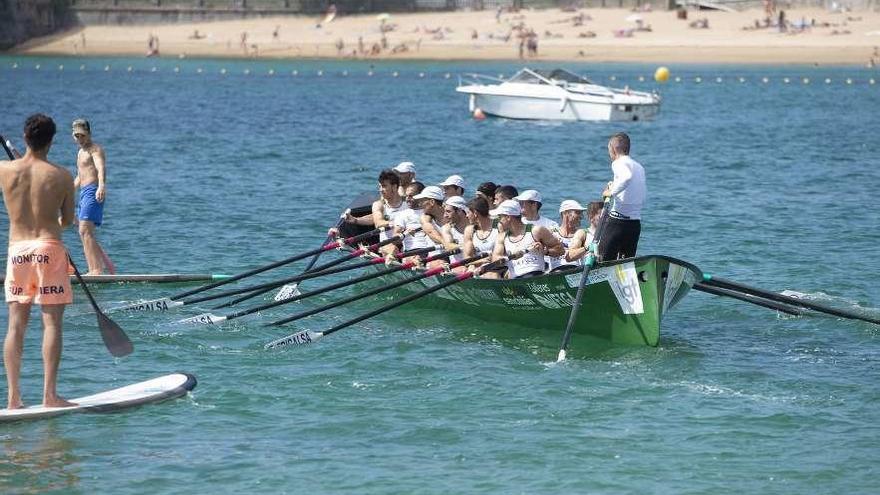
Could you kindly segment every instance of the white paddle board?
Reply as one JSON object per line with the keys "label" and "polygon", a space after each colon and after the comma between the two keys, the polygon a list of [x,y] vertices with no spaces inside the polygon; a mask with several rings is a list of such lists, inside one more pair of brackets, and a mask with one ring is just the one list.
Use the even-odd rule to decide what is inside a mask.
{"label": "white paddle board", "polygon": [[0,409],[0,423],[24,420],[41,419],[74,412],[96,412],[100,413],[113,412],[146,404],[158,402],[182,396],[195,387],[197,383],[195,376],[183,373],[174,373],[138,383],[99,393],[70,400],[78,405],[67,407],[52,407],[34,406],[18,409]]}

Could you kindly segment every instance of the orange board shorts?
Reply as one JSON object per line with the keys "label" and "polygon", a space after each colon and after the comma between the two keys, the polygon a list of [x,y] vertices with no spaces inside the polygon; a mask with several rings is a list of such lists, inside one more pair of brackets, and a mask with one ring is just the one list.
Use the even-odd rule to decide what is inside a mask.
{"label": "orange board shorts", "polygon": [[68,270],[68,254],[62,240],[37,239],[35,240],[17,241],[9,243],[5,284],[6,301],[30,304],[71,304],[73,299]]}

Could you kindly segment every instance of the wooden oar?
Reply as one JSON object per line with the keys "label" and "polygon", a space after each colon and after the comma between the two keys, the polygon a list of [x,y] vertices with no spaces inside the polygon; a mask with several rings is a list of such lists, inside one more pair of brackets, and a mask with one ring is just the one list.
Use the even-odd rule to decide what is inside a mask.
{"label": "wooden oar", "polygon": [[[214,315],[210,313],[205,313],[178,321],[177,324],[215,324],[252,314],[261,311],[297,301],[369,280],[400,271],[416,267],[416,262],[410,261],[399,265],[349,280],[329,285],[312,291],[304,292],[286,299],[269,303],[233,313],[223,316]],[[426,262],[447,258],[459,251],[456,249],[443,252],[427,258]],[[377,263],[385,262],[383,258],[376,258]]]}
{"label": "wooden oar", "polygon": [[[272,341],[265,345],[264,349],[274,349],[291,345],[304,345],[313,343],[328,335],[355,324],[416,300],[460,282],[464,281],[473,277],[475,273],[471,271],[466,271],[438,284],[408,296],[370,312],[339,324],[327,330],[316,332],[306,330]],[[491,268],[507,260],[503,259],[483,266]]]}
{"label": "wooden oar", "polygon": [[588,250],[587,256],[579,283],[577,292],[563,336],[558,355],[557,362],[564,361],[576,319],[579,312],[589,273],[596,261],[596,249],[603,233],[609,212],[609,207],[610,203],[609,198],[606,197],[596,234]]}
{"label": "wooden oar", "polygon": [[836,308],[826,305],[780,294],[775,292],[765,290],[707,274],[704,274],[704,283],[713,286],[730,289],[762,298],[809,309],[843,318],[859,320],[880,325],[880,319],[861,315],[855,312]]}
{"label": "wooden oar", "polygon": [[[366,248],[360,248],[342,257],[324,264],[310,270],[305,270],[301,275],[307,273],[324,271],[369,252],[378,252],[379,248],[392,243],[403,240],[404,235],[397,235],[373,244]],[[245,295],[214,307],[211,309],[218,309],[232,306],[244,301],[263,294],[279,287],[283,287],[280,291],[287,291],[290,295],[283,297],[276,296],[273,300],[277,301],[285,299],[296,293],[296,287],[299,280],[289,281],[290,280],[274,285],[266,285]]]}
{"label": "wooden oar", "polygon": [[715,295],[732,298],[767,308],[776,310],[790,315],[797,316],[803,315],[803,311],[795,307],[771,301],[731,290],[715,287],[699,282],[692,286],[696,290]]}
{"label": "wooden oar", "polygon": [[[89,301],[96,313],[98,326],[105,345],[111,354],[116,357],[120,357],[125,356],[133,352],[133,345],[123,330],[111,319],[102,312],[83,279],[79,271],[68,253],[68,259],[71,267],[73,267],[74,273],[78,280]],[[5,137],[0,134],[0,141],[10,160],[14,160],[15,156],[10,148],[7,144]]]}
{"label": "wooden oar", "polygon": [[[413,277],[407,278],[400,281],[346,298],[326,305],[293,315],[270,323],[265,326],[277,326],[285,324],[310,316],[356,301],[362,299],[424,279],[444,273],[447,267],[437,267],[439,268],[430,269]],[[488,256],[491,253],[485,253],[458,261],[450,263],[448,267],[450,269],[461,266],[465,266]]]}
{"label": "wooden oar", "polygon": [[145,301],[108,309],[107,312],[118,311],[164,311],[174,307],[178,307],[183,305],[179,300],[192,295],[218,287],[287,264],[295,262],[321,252],[331,250],[343,245],[351,245],[378,233],[381,229],[375,229],[368,232],[341,240],[326,244],[321,247],[251,270],[235,275],[223,280],[212,283],[168,297],[149,301]]}

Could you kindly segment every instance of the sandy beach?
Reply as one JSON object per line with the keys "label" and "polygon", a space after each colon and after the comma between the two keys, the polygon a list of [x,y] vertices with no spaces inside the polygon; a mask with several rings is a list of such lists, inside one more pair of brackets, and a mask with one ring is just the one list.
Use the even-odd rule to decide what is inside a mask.
{"label": "sandy beach", "polygon": [[[687,20],[678,19],[674,11],[633,12],[625,9],[584,9],[569,12],[555,9],[498,14],[494,11],[340,16],[318,27],[321,19],[310,17],[283,17],[234,21],[140,26],[89,26],[46,38],[35,39],[12,51],[25,54],[104,55],[146,55],[151,35],[157,38],[160,57],[352,58],[361,59],[514,60],[520,58],[520,33],[535,32],[538,42],[537,55],[523,54],[525,59],[554,61],[692,63],[747,63],[770,64],[795,63],[842,64],[880,64],[880,12],[833,13],[823,9],[796,9],[785,12],[790,27],[783,33],[776,27],[756,27],[764,17],[762,9],[731,13],[716,11],[689,11]],[[704,19],[708,28],[693,26]]]}

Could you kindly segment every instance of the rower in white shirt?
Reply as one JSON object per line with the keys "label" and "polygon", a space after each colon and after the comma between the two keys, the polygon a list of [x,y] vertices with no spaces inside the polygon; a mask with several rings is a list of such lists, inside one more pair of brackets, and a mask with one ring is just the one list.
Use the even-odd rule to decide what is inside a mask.
{"label": "rower in white shirt", "polygon": [[551,219],[540,215],[540,210],[542,206],[543,200],[541,195],[538,191],[529,189],[522,192],[513,199],[519,201],[523,211],[522,220],[524,224],[530,224],[539,225],[548,229],[558,228],[558,224]]}
{"label": "rower in white shirt", "polygon": [[508,261],[508,278],[517,278],[535,276],[544,273],[545,267],[545,256],[559,256],[563,254],[564,248],[558,239],[552,235],[548,229],[538,225],[527,225],[522,222],[522,210],[519,202],[512,200],[505,200],[495,209],[489,212],[498,217],[500,233],[496,242],[492,257],[493,262],[507,256],[524,253],[521,257]]}
{"label": "rower in white shirt", "polygon": [[583,259],[590,248],[595,236],[601,216],[604,203],[599,201],[589,202],[587,209],[587,215],[589,219],[589,229],[578,229],[572,238],[565,256],[566,262],[576,262],[582,266]]}
{"label": "rower in white shirt", "polygon": [[445,198],[448,198],[454,196],[464,197],[465,183],[463,179],[460,175],[450,175],[447,179],[437,185],[442,188]]}

